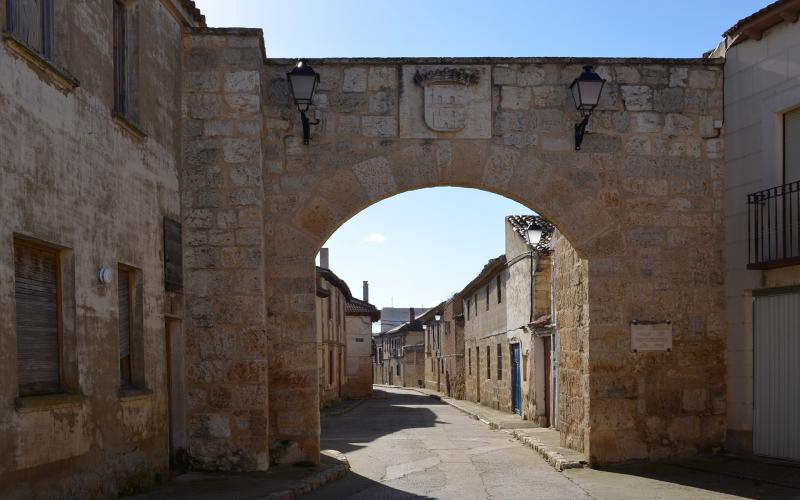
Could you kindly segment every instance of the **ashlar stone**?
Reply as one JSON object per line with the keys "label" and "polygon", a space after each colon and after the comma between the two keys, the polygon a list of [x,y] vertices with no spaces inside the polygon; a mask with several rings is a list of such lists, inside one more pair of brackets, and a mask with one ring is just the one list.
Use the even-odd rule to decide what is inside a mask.
{"label": "ashlar stone", "polygon": [[250,92],[255,91],[259,83],[260,75],[257,71],[238,71],[236,72],[230,72],[225,74],[225,82],[224,87],[226,92]]}
{"label": "ashlar stone", "polygon": [[347,93],[361,93],[367,91],[367,76],[368,74],[366,68],[356,67],[354,68],[349,68],[344,71],[344,77],[342,90]]}
{"label": "ashlar stone", "polygon": [[625,108],[630,111],[648,111],[653,109],[653,92],[651,87],[639,85],[634,86],[622,85],[621,88]]}

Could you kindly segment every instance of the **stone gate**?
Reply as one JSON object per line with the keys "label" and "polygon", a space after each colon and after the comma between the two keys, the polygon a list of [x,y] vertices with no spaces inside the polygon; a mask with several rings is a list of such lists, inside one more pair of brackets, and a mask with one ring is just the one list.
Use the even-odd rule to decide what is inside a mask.
{"label": "stone gate", "polygon": [[[712,59],[574,59],[570,58],[332,59],[306,61],[322,76],[314,107],[322,113],[308,146],[303,145],[299,116],[288,90],[286,75],[296,61],[265,59],[261,30],[199,29],[184,37],[184,117],[181,191],[186,254],[187,426],[189,453],[199,466],[265,470],[270,462],[318,461],[320,427],[314,323],[314,254],[340,225],[368,206],[401,192],[433,186],[475,187],[516,200],[552,221],[569,241],[563,263],[571,278],[558,293],[562,442],[585,453],[593,464],[681,456],[720,446],[725,436],[725,333],[722,246],[722,145],[718,126],[722,116],[722,65]],[[587,63],[608,81],[580,152],[574,150],[573,126],[580,119],[566,88]],[[629,326],[632,320],[670,320],[674,331],[672,352],[632,353]]]}

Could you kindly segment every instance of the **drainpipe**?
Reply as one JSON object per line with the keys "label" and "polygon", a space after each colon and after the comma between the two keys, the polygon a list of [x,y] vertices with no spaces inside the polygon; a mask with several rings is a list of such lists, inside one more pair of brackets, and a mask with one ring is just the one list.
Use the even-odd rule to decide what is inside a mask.
{"label": "drainpipe", "polygon": [[530,313],[529,324],[534,322],[534,310],[535,288],[535,266],[534,253],[532,249],[529,255],[530,255]]}

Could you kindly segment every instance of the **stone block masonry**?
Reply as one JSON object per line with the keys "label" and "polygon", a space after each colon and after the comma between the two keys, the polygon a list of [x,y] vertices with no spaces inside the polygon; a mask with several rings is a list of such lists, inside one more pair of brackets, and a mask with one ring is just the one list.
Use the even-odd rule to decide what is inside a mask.
{"label": "stone block masonry", "polygon": [[262,67],[260,30],[203,30],[184,36],[183,42],[185,57],[183,96],[183,161],[181,202],[184,229],[187,318],[186,330],[188,451],[194,466],[204,469],[266,470],[269,464],[268,437],[268,374],[264,266],[264,207],[262,126]]}
{"label": "stone block masonry", "polygon": [[[567,275],[576,277],[561,292],[568,304],[556,327],[565,331],[562,417],[564,443],[584,451],[595,465],[630,459],[683,456],[720,445],[724,431],[724,334],[720,215],[722,161],[717,153],[721,139],[705,137],[703,124],[722,118],[721,66],[714,60],[645,59],[331,59],[306,61],[322,75],[315,108],[321,111],[321,124],[313,128],[311,144],[302,146],[299,119],[284,78],[294,61],[268,60],[264,68],[266,130],[264,144],[265,215],[268,330],[272,345],[270,375],[274,440],[293,442],[308,458],[315,456],[314,369],[301,361],[313,358],[313,257],[321,245],[347,218],[376,202],[404,191],[440,185],[480,188],[518,200],[556,224],[574,251]],[[574,151],[572,132],[578,118],[566,89],[585,64],[591,64],[608,81],[581,152]],[[627,326],[632,319],[671,319],[676,347],[672,353],[633,354]],[[696,330],[697,317],[707,318],[708,329]]]}

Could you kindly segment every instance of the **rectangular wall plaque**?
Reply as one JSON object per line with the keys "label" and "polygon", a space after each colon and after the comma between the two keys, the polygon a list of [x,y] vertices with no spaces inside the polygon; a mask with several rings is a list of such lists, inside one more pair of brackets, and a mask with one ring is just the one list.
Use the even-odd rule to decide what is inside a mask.
{"label": "rectangular wall plaque", "polygon": [[633,352],[671,352],[672,348],[672,326],[670,321],[632,321],[630,324],[631,348]]}

